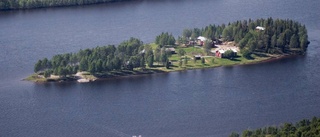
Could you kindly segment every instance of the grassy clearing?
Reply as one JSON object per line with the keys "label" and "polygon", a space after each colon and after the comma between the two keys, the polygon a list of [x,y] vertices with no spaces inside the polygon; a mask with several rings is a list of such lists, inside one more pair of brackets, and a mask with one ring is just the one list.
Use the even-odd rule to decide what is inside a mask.
{"label": "grassy clearing", "polygon": [[97,77],[89,73],[89,74],[82,75],[84,79],[93,80],[97,79]]}
{"label": "grassy clearing", "polygon": [[182,48],[180,49],[184,49],[188,55],[195,55],[199,54],[204,55],[203,49],[202,49],[198,47],[188,47],[186,48]]}
{"label": "grassy clearing", "polygon": [[154,43],[151,43],[149,44],[154,51],[156,49],[158,45]]}
{"label": "grassy clearing", "polygon": [[169,56],[169,60],[173,62],[176,62],[180,60],[182,58],[177,54],[173,54],[173,56],[172,54],[170,58]]}
{"label": "grassy clearing", "polygon": [[253,55],[253,59],[247,59],[241,56],[241,55],[233,59],[218,58],[213,56],[208,56],[204,57],[205,61],[204,65],[201,60],[196,60],[196,61],[191,57],[188,55],[190,55],[190,51],[189,54],[187,51],[188,57],[189,57],[188,60],[187,64],[182,63],[182,66],[180,67],[179,68],[179,63],[180,57],[183,63],[184,62],[183,59],[176,54],[168,59],[173,60],[172,63],[173,63],[171,69],[167,71],[175,71],[191,69],[211,68],[213,67],[226,66],[234,65],[249,64],[256,63],[265,60],[270,59],[270,57],[261,57]]}
{"label": "grassy clearing", "polygon": [[46,78],[42,77],[35,73],[36,74],[33,74],[22,80],[37,82],[45,82],[48,80]]}

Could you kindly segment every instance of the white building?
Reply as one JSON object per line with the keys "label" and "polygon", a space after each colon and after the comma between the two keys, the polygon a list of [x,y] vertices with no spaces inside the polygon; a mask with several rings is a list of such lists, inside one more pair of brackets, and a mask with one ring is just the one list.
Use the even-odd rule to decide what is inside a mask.
{"label": "white building", "polygon": [[207,38],[202,36],[200,36],[196,39],[199,40],[203,42],[207,40]]}
{"label": "white building", "polygon": [[265,28],[260,26],[258,26],[257,25],[256,30],[261,30],[261,31],[265,30]]}

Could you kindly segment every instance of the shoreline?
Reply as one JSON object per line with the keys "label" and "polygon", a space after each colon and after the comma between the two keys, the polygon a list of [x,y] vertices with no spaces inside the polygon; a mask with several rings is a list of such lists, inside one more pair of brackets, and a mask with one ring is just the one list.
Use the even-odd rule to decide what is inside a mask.
{"label": "shoreline", "polygon": [[[45,9],[54,8],[71,7],[85,6],[90,5],[95,5],[111,3],[126,2],[131,1],[133,0],[112,0],[110,1],[104,1],[106,2],[101,1],[93,2],[91,4],[91,2],[79,4],[79,3],[64,4],[62,3],[63,4],[51,5],[43,5],[44,3],[41,3],[42,5],[38,5],[33,7],[10,7],[8,8],[0,7],[0,12],[11,11],[22,11],[38,9]],[[16,4],[20,6],[22,5]]]}
{"label": "shoreline", "polygon": [[[259,22],[273,22],[272,18],[267,19],[258,19],[254,22],[250,22],[250,29],[241,28],[242,21],[238,21],[231,24],[229,23],[227,27],[223,26],[206,26],[206,29],[185,29],[182,36],[176,40],[173,35],[167,32],[163,32],[157,36],[154,43],[145,44],[139,39],[132,37],[128,40],[124,41],[118,45],[111,45],[82,50],[76,53],[57,54],[51,59],[45,58],[37,61],[34,66],[34,74],[25,79],[26,80],[37,82],[53,82],[76,81],[83,83],[109,78],[137,75],[190,70],[197,69],[213,68],[223,66],[231,66],[251,64],[256,64],[280,59],[289,56],[304,55],[309,43],[306,28],[297,22],[290,20],[275,20],[276,24],[274,26],[267,28],[267,31],[273,32],[272,39],[270,37],[271,33],[267,35],[266,28],[260,26]],[[287,25],[286,32],[276,29],[278,25]],[[291,35],[286,36],[286,33],[291,30],[300,30]],[[276,38],[278,33],[283,37]],[[237,33],[230,33],[233,29]],[[286,24],[294,23],[294,25],[288,25]],[[216,29],[220,30],[214,33]],[[200,36],[201,33],[206,36]],[[290,43],[288,40],[290,36]]]}
{"label": "shoreline", "polygon": [[245,65],[252,65],[276,61],[282,59],[298,56],[300,55],[293,55],[288,54],[284,55],[279,55],[264,57],[263,59],[250,62],[241,62],[232,64],[222,65],[211,66],[199,67],[188,67],[176,69],[170,68],[171,69],[161,70],[164,68],[150,68],[141,70],[127,71],[116,71],[115,73],[119,75],[101,75],[101,76],[89,74],[84,74],[90,72],[79,72],[76,74],[62,78],[61,78],[57,76],[53,76],[49,78],[45,78],[42,76],[35,73],[26,78],[22,79],[24,81],[29,81],[37,83],[49,83],[54,82],[52,83],[60,82],[58,83],[65,82],[72,82],[85,83],[89,83],[97,81],[104,81],[113,79],[117,78],[121,78],[134,77],[148,75],[166,73],[184,71],[200,69],[212,69],[220,67],[236,66]]}

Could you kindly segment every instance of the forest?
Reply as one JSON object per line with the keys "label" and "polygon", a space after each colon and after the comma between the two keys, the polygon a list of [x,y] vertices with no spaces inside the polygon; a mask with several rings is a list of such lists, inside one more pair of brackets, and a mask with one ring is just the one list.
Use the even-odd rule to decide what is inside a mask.
{"label": "forest", "polygon": [[93,74],[109,71],[129,70],[133,70],[135,68],[145,68],[147,63],[148,67],[153,67],[154,60],[165,65],[168,63],[169,52],[166,51],[164,47],[162,48],[157,48],[154,53],[152,49],[148,44],[144,45],[143,42],[136,38],[130,38],[130,39],[121,43],[117,46],[111,45],[89,49],[81,50],[77,53],[73,53],[61,54],[53,56],[51,60],[45,58],[37,62],[34,67],[34,72],[43,72],[45,77],[49,77],[52,73],[53,74],[65,77],[68,75],[77,73],[79,71],[87,71]]}
{"label": "forest", "polygon": [[[114,45],[103,46],[90,49],[85,49],[75,53],[71,53],[55,55],[50,59],[45,58],[37,62],[34,67],[34,73],[43,73],[44,77],[48,77],[52,74],[58,75],[63,77],[74,74],[80,71],[86,71],[92,74],[103,73],[111,71],[132,70],[136,68],[144,69],[154,67],[154,61],[169,69],[170,62],[169,58],[173,52],[167,50],[167,46],[176,46],[196,40],[198,36],[204,36],[208,38],[208,44],[203,45],[203,49],[209,48],[214,48],[214,45],[221,41],[225,42],[234,41],[239,48],[242,56],[246,58],[250,58],[252,54],[260,53],[273,54],[305,54],[309,42],[306,27],[297,22],[290,20],[286,20],[267,18],[269,19],[263,19],[238,21],[231,23],[219,25],[210,25],[203,28],[187,29],[183,30],[182,35],[176,40],[173,35],[166,32],[156,36],[155,41],[156,47],[153,47],[148,44],[145,44],[140,40],[136,38],[131,38],[123,42],[116,46]],[[179,48],[178,54],[182,56],[186,52]],[[265,30],[257,30],[256,26],[263,26]]]}
{"label": "forest", "polygon": [[51,7],[56,7],[67,6],[84,5],[102,3],[110,2],[125,1],[123,0],[0,0],[0,10],[5,10],[24,9],[40,8]]}
{"label": "forest", "polygon": [[[246,20],[238,21],[231,23],[219,25],[210,25],[200,29],[201,28],[187,29],[183,30],[182,36],[177,39],[181,43],[186,43],[191,40],[191,41],[196,40],[198,36],[203,36],[209,39],[209,41],[216,41],[217,44],[219,40],[223,42],[228,41],[234,41],[241,50],[241,53],[245,56],[249,57],[251,53],[258,52],[273,54],[303,54],[305,53],[309,43],[308,38],[306,26],[298,22],[291,20],[276,19],[268,18],[269,19]],[[259,26],[263,26],[264,30],[255,29]]]}
{"label": "forest", "polygon": [[[267,127],[254,130],[247,130],[243,131],[241,137],[319,137],[320,135],[320,118],[314,117],[310,120],[306,119],[300,121],[295,124],[289,123],[285,123],[281,126],[280,127],[274,126]],[[240,137],[240,134],[234,132],[228,137]]]}

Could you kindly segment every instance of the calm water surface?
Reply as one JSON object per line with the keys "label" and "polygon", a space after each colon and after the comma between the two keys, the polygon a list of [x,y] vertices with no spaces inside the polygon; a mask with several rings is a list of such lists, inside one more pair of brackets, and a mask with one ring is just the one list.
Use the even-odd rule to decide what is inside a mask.
{"label": "calm water surface", "polygon": [[[53,136],[87,136],[130,137],[134,135],[141,135],[145,137],[188,137],[201,136],[216,137],[227,136],[233,131],[241,131],[245,129],[253,129],[269,125],[276,125],[286,122],[293,122],[314,116],[320,116],[320,56],[319,52],[320,30],[319,26],[320,22],[320,0],[272,0],[268,1],[256,0],[203,0],[199,1],[185,0],[138,0],[140,1],[64,8],[56,8],[21,11],[0,12],[0,74],[1,78],[0,87],[0,136],[12,137],[21,136]],[[75,52],[81,49],[110,44],[116,44],[133,36],[141,39],[146,43],[154,41],[156,35],[167,31],[177,36],[186,28],[203,27],[209,24],[219,24],[251,18],[267,18],[265,17],[282,18],[289,18],[301,22],[307,26],[311,43],[307,55],[254,65],[223,67],[211,69],[197,70],[123,78],[84,84],[74,83],[59,83],[37,84],[20,80],[33,72],[33,65],[39,59],[61,53]]]}

